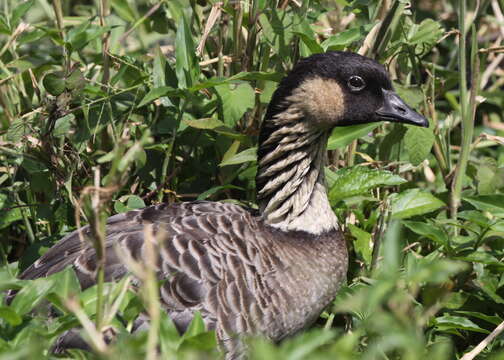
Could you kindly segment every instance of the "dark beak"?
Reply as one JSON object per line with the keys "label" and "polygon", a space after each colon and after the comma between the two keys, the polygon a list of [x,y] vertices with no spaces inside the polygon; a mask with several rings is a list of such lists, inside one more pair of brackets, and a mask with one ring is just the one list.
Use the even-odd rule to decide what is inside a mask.
{"label": "dark beak", "polygon": [[382,120],[386,121],[403,123],[413,125],[425,127],[429,126],[428,120],[409,107],[394,91],[382,89],[384,100],[383,106],[376,111],[377,116]]}

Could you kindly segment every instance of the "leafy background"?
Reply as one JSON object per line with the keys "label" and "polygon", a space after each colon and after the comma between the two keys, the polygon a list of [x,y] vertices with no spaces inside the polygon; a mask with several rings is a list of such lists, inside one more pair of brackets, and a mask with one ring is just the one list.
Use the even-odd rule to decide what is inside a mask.
{"label": "leafy background", "polygon": [[[373,124],[335,129],[329,141],[328,187],[331,202],[344,229],[351,257],[347,284],[314,327],[276,346],[261,338],[249,339],[251,359],[403,359],[504,358],[502,328],[504,313],[504,168],[503,73],[504,1],[302,0],[281,1],[127,0],[30,1],[4,0],[0,10],[0,292],[0,301],[8,288],[21,290],[11,305],[0,305],[0,359],[49,358],[51,342],[64,331],[80,325],[96,352],[71,351],[70,357],[82,359],[107,358],[213,358],[219,356],[214,337],[196,316],[188,332],[181,337],[159,307],[152,268],[144,264],[128,264],[144,282],[145,291],[134,292],[129,276],[116,285],[103,283],[82,292],[71,269],[36,281],[20,281],[14,277],[63,236],[83,223],[92,223],[99,248],[104,219],[109,215],[158,203],[204,199],[237,202],[254,207],[255,154],[259,124],[277,83],[300,57],[330,50],[352,50],[374,58],[387,65],[400,96],[430,119],[430,129],[388,124]],[[150,331],[129,335],[132,321],[144,310],[153,318]],[[119,339],[111,345],[104,344],[98,332],[114,327]]]}

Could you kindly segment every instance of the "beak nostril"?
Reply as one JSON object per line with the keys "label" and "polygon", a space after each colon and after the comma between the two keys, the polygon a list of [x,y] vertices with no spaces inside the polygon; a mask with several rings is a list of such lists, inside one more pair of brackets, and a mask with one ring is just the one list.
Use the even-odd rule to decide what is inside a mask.
{"label": "beak nostril", "polygon": [[400,106],[396,106],[396,110],[403,114],[405,114],[407,112],[405,108]]}

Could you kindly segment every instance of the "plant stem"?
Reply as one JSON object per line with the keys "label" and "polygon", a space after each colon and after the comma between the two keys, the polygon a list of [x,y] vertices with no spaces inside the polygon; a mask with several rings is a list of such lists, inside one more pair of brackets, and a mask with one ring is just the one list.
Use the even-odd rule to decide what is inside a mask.
{"label": "plant stem", "polygon": [[[475,101],[469,101],[468,94],[466,72],[466,35],[467,33],[465,24],[466,10],[466,0],[459,1],[459,29],[460,33],[459,48],[459,82],[460,110],[462,133],[461,151],[459,157],[451,190],[451,216],[454,221],[457,217],[457,212],[461,202],[461,196],[463,181],[466,171],[472,142],[474,127],[474,115]],[[473,67],[472,69],[473,79],[477,73],[477,69]],[[473,89],[477,89],[478,85],[473,82],[472,85]],[[476,97],[476,91],[471,92],[472,97]],[[458,233],[457,227],[454,227],[454,232]],[[474,61],[476,62],[477,55],[474,55]],[[472,53],[477,53],[475,48]],[[473,31],[473,37],[477,35]]]}

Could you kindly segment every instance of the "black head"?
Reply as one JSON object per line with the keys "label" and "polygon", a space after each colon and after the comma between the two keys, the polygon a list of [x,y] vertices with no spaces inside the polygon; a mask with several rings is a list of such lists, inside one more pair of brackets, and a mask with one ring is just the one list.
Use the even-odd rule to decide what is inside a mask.
{"label": "black head", "polygon": [[289,74],[282,80],[273,97],[265,119],[272,118],[293,104],[299,107],[316,126],[327,127],[350,125],[381,121],[399,122],[421,126],[428,126],[428,121],[422,116],[413,110],[395,93],[387,72],[382,65],[373,60],[354,53],[344,52],[330,52],[322,54],[317,54],[300,60]]}

